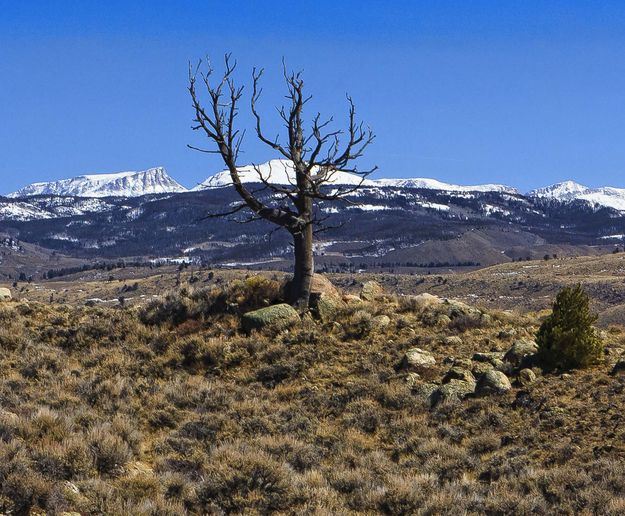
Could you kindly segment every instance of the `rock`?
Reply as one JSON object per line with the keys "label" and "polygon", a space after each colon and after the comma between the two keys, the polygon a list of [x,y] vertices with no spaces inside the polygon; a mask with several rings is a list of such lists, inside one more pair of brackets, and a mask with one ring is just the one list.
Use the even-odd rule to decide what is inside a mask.
{"label": "rock", "polygon": [[490,370],[494,369],[494,365],[492,363],[488,362],[473,362],[472,364],[471,371],[474,376],[480,376],[486,372]]}
{"label": "rock", "polygon": [[446,300],[448,315],[451,319],[456,317],[463,316],[469,316],[478,317],[478,318],[482,316],[482,312],[476,308],[459,301],[453,300]]}
{"label": "rock", "polygon": [[387,327],[390,323],[390,318],[386,315],[378,315],[372,319],[372,323],[375,328],[380,329]]}
{"label": "rock", "polygon": [[475,389],[475,383],[467,382],[455,379],[453,379],[434,390],[430,396],[430,401],[432,406],[435,406],[444,401],[458,400],[462,400],[468,395],[473,393]]}
{"label": "rock", "polygon": [[531,341],[517,340],[506,353],[503,358],[504,361],[511,363],[516,366],[520,366],[526,357],[536,354],[538,350],[536,343]]}
{"label": "rock", "polygon": [[451,322],[451,318],[447,315],[444,314],[440,314],[436,319],[435,324],[440,327],[444,327],[448,326]]}
{"label": "rock", "polygon": [[487,362],[491,363],[495,360],[502,358],[502,353],[498,352],[480,352],[473,355],[472,360],[479,362]]}
{"label": "rock", "polygon": [[407,372],[405,379],[406,383],[411,389],[416,387],[417,386],[421,383],[421,379],[420,375],[414,372],[409,372],[408,374]]}
{"label": "rock", "polygon": [[522,386],[526,386],[530,385],[536,381],[536,374],[530,369],[526,368],[519,371],[518,377],[518,381]]}
{"label": "rock", "polygon": [[511,388],[511,384],[507,376],[502,372],[494,370],[489,370],[483,374],[477,382],[476,391],[479,395],[501,394],[510,390]]}
{"label": "rock", "polygon": [[287,304],[278,304],[246,313],[242,317],[242,326],[244,331],[248,333],[256,329],[270,328],[276,330],[281,330],[286,329],[301,321],[299,314],[293,307]]}
{"label": "rock", "polygon": [[511,367],[502,360],[500,359],[494,359],[489,362],[493,365],[494,369],[505,373],[511,369]]}
{"label": "rock", "polygon": [[324,323],[335,320],[338,314],[346,306],[342,299],[338,296],[326,293],[321,293],[319,294],[311,295],[311,308],[316,316]]}
{"label": "rock", "polygon": [[482,326],[490,326],[493,324],[493,320],[491,315],[486,313],[482,313],[481,315],[481,319],[480,319]]}
{"label": "rock", "polygon": [[400,364],[400,369],[425,369],[430,368],[435,365],[436,361],[432,354],[419,348],[415,347],[408,350],[405,354]]}
{"label": "rock", "polygon": [[351,294],[344,294],[342,298],[343,301],[348,304],[357,304],[362,303],[362,299],[358,296]]}
{"label": "rock", "polygon": [[311,294],[326,294],[338,297],[340,297],[340,292],[331,282],[327,277],[321,274],[314,274],[311,285]]}
{"label": "rock", "polygon": [[475,378],[472,373],[468,370],[461,367],[456,367],[451,368],[446,374],[441,382],[444,384],[448,383],[453,380],[458,380],[466,382],[476,384]]}
{"label": "rock", "polygon": [[12,299],[12,295],[10,289],[6,288],[0,288],[0,301],[8,301]]}
{"label": "rock", "polygon": [[374,281],[368,281],[363,284],[362,290],[361,288],[360,298],[367,301],[372,301],[376,298],[380,296],[384,293],[382,286],[378,282]]}
{"label": "rock", "polygon": [[408,297],[413,306],[423,309],[428,308],[439,305],[443,304],[443,299],[437,296],[428,293],[424,293]]}
{"label": "rock", "polygon": [[452,363],[454,367],[458,367],[469,370],[472,366],[472,364],[471,360],[464,358],[460,358],[458,359],[454,359]]}
{"label": "rock", "polygon": [[449,336],[444,338],[444,343],[447,345],[455,346],[459,346],[463,343],[462,339],[458,336]]}
{"label": "rock", "polygon": [[517,335],[517,333],[516,329],[512,328],[513,329],[507,329],[501,330],[498,334],[497,338],[504,340],[510,339]]}
{"label": "rock", "polygon": [[[337,288],[333,285],[327,277],[321,274],[314,274],[311,283],[311,296],[325,294],[335,296],[340,298],[341,295]],[[284,282],[282,288],[285,296],[288,300],[290,289],[291,289],[292,279],[289,279]]]}
{"label": "rock", "polygon": [[412,393],[422,400],[427,401],[431,403],[431,398],[433,394],[439,387],[439,385],[432,383],[416,383],[411,386]]}

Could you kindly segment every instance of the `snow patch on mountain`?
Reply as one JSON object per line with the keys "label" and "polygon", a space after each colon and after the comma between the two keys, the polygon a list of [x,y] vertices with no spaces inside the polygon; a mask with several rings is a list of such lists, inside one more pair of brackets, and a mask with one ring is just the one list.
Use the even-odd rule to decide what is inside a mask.
{"label": "snow patch on mountain", "polygon": [[20,198],[41,195],[70,196],[77,197],[134,197],[152,194],[174,193],[188,191],[184,187],[170,177],[163,167],[156,167],[143,171],[133,171],[108,174],[90,174],[56,181],[34,183],[8,195],[12,198]]}
{"label": "snow patch on mountain", "polygon": [[54,217],[54,215],[28,203],[18,202],[12,202],[10,203],[4,203],[0,204],[0,220],[26,221],[31,220],[49,219]]}

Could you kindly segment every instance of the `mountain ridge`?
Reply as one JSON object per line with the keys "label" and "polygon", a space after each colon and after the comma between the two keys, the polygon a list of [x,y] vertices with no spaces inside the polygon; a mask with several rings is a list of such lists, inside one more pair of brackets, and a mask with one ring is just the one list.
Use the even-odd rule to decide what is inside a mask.
{"label": "mountain ridge", "polygon": [[132,171],[104,174],[87,174],[55,181],[32,183],[6,196],[10,198],[21,198],[42,195],[69,196],[74,197],[136,197],[146,195],[168,193],[180,193],[188,191],[170,176],[163,167],[154,167],[143,171]]}
{"label": "mountain ridge", "polygon": [[[74,197],[139,197],[145,195],[195,192],[232,186],[228,169],[211,175],[200,184],[190,189],[186,188],[170,176],[163,167],[154,167],[143,171],[134,171],[104,174],[87,174],[57,181],[33,183],[5,196],[14,199],[44,195]],[[523,195],[517,188],[502,184],[457,185],[430,178],[381,178],[373,179],[365,178],[353,173],[338,171],[330,173],[328,185],[362,186],[367,188],[428,190],[455,193],[481,193],[496,192],[530,198],[552,199],[561,202],[583,201],[596,208],[606,207],[625,213],[625,189],[606,186],[594,188],[588,187],[572,180],[568,180],[532,190]],[[290,161],[282,159],[275,159],[261,164],[238,167],[242,183],[260,183],[261,179],[279,185],[294,185],[294,170]],[[10,213],[10,209],[5,208],[5,213]]]}

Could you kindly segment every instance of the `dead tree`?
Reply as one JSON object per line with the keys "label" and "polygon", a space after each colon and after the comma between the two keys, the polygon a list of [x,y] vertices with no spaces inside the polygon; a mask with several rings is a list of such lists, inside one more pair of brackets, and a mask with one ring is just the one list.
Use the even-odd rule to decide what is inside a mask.
{"label": "dead tree", "polygon": [[[274,183],[270,176],[262,175],[259,167],[254,165],[261,188],[256,190],[241,181],[238,160],[244,133],[235,126],[244,87],[236,85],[234,77],[236,63],[226,54],[223,74],[214,82],[214,69],[208,63],[189,69],[189,89],[195,114],[193,129],[202,131],[216,145],[216,149],[193,148],[200,151],[219,154],[230,174],[231,185],[242,199],[232,210],[212,216],[228,216],[246,210],[251,214],[247,220],[266,220],[292,234],[295,260],[290,302],[301,310],[308,309],[314,267],[313,254],[313,238],[316,233],[328,229],[315,206],[320,202],[350,201],[346,198],[360,187],[375,168],[361,172],[354,164],[375,137],[371,130],[356,121],[356,111],[352,99],[348,96],[348,121],[346,130],[329,130],[333,118],[323,119],[319,113],[312,117],[308,131],[304,128],[303,109],[312,97],[304,95],[304,82],[300,73],[288,73],[284,67],[287,105],[277,110],[286,128],[286,137],[282,143],[278,135],[272,140],[265,135],[257,106],[261,94],[260,81],[264,70],[254,69],[252,73],[251,111],[255,121],[256,136],[283,158],[292,163],[293,176],[287,185]],[[340,171],[357,175],[359,179],[352,185],[336,185],[337,175]],[[204,87],[207,103],[205,108],[198,91],[198,77]],[[262,190],[272,195],[263,196]]]}

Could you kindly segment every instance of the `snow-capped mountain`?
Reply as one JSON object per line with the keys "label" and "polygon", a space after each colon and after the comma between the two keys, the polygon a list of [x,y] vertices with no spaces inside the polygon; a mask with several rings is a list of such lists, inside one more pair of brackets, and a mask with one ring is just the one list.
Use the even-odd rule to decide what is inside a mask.
{"label": "snow-capped mountain", "polygon": [[535,197],[551,198],[563,201],[567,201],[576,199],[589,192],[590,188],[570,180],[567,181],[561,182],[546,187],[540,188],[530,191],[528,195]]}
{"label": "snow-capped mountain", "polygon": [[[493,184],[463,186],[446,183],[434,179],[420,178],[386,179],[367,179],[363,181],[360,175],[338,171],[331,174],[330,183],[334,185],[360,185],[370,187],[389,187],[427,189],[455,192],[497,192],[515,194],[519,193],[517,189],[505,185]],[[238,168],[242,183],[261,183],[259,175],[265,180],[278,185],[284,185],[295,184],[295,174],[292,162],[278,159],[256,166],[250,165]],[[192,190],[199,191],[209,188],[218,188],[231,185],[230,171],[225,170],[211,176]]]}
{"label": "snow-capped mountain", "polygon": [[132,171],[108,174],[102,174],[84,175],[72,178],[49,182],[42,182],[34,183],[8,195],[7,197],[20,198],[41,195],[70,196],[79,197],[108,197],[112,196],[125,197],[135,197],[152,194],[175,193],[188,191],[184,187],[170,177],[163,167],[156,167],[143,171]]}
{"label": "snow-capped mountain", "polygon": [[[295,183],[295,172],[292,162],[287,160],[277,159],[258,165],[249,165],[238,168],[240,180],[244,183],[257,183],[261,182],[261,178],[273,184],[280,185],[287,185]],[[371,186],[376,183],[368,180],[363,181],[360,175],[337,171],[331,173],[329,177],[329,183],[336,185],[357,185],[361,184]],[[220,188],[232,184],[229,171],[225,170],[211,176],[191,190],[199,191],[211,188]]]}
{"label": "snow-capped mountain", "polygon": [[589,188],[573,181],[567,181],[531,191],[528,195],[532,197],[551,198],[560,201],[565,201],[582,200],[587,202],[596,207],[606,207],[615,209],[621,211],[625,211],[625,189],[610,187]]}

